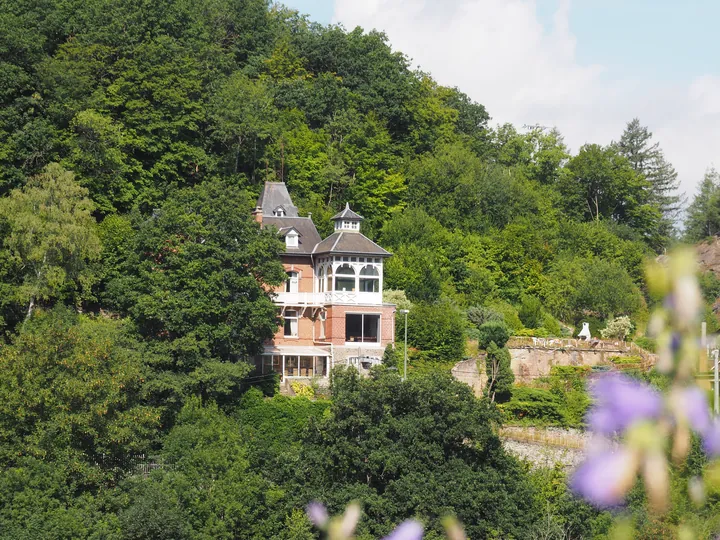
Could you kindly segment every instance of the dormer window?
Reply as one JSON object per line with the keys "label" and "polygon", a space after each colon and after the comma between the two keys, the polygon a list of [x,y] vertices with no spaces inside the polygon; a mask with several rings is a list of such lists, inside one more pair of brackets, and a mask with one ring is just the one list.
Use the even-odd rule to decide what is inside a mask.
{"label": "dormer window", "polygon": [[289,248],[298,248],[299,244],[298,240],[299,236],[297,232],[293,228],[285,235],[286,247]]}
{"label": "dormer window", "polygon": [[273,210],[273,216],[276,217],[286,217],[286,212],[284,208],[285,207],[280,206]]}

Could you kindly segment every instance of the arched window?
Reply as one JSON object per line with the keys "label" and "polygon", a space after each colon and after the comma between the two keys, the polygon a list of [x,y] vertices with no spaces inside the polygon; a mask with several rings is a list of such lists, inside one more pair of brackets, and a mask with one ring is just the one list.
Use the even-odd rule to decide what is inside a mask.
{"label": "arched window", "polygon": [[328,265],[327,274],[327,284],[326,291],[332,291],[333,289],[333,270],[332,265]]}
{"label": "arched window", "polygon": [[343,264],[336,269],[335,291],[355,291],[356,284],[355,275],[355,270],[348,264]]}
{"label": "arched window", "polygon": [[292,293],[297,293],[298,291],[299,280],[299,276],[298,272],[291,271],[286,272],[287,278],[285,288],[285,292]]}
{"label": "arched window", "polygon": [[380,292],[380,276],[378,270],[374,266],[366,265],[361,269],[360,273],[359,288],[360,292],[367,292],[376,293]]}

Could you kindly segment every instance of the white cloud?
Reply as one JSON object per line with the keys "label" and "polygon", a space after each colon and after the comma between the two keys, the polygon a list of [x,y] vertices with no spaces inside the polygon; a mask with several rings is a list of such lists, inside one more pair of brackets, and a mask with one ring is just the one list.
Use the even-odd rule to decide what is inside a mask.
{"label": "white cloud", "polygon": [[644,80],[621,80],[601,65],[582,65],[575,56],[576,40],[583,37],[573,35],[569,26],[570,0],[561,0],[551,29],[545,29],[537,17],[534,0],[335,0],[334,22],[340,22],[350,29],[359,26],[368,29],[376,28],[386,32],[394,49],[402,51],[412,59],[414,65],[430,73],[441,84],[458,87],[472,98],[485,105],[496,123],[511,122],[519,127],[526,124],[557,126],[575,152],[585,142],[608,143],[620,136],[626,122],[636,116],[651,129],[679,173],[683,190],[692,195],[706,168],[714,162],[720,166],[720,78],[701,74],[694,80],[672,86]]}

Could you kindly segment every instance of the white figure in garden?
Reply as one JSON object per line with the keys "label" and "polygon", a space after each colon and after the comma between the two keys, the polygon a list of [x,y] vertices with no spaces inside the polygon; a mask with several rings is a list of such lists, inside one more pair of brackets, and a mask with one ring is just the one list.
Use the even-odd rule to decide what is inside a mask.
{"label": "white figure in garden", "polygon": [[590,324],[586,322],[582,322],[583,326],[581,331],[579,333],[577,338],[584,339],[587,341],[591,339],[591,335],[589,325]]}

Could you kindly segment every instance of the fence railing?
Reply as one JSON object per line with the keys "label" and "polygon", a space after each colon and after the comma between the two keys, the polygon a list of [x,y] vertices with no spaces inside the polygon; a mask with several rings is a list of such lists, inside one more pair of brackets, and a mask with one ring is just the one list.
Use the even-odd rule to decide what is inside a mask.
{"label": "fence railing", "polygon": [[656,356],[641,348],[634,343],[620,340],[606,340],[596,339],[586,340],[571,338],[542,338],[518,336],[512,336],[507,344],[507,348],[531,348],[565,350],[576,350],[597,351],[616,352],[631,355],[639,356],[644,361],[636,366],[644,370],[649,370],[656,362]]}
{"label": "fence railing", "polygon": [[162,456],[142,454],[131,454],[122,456],[108,456],[104,455],[95,459],[97,465],[107,470],[115,470],[122,474],[139,475],[148,476],[152,471],[157,470],[167,469],[171,470],[175,468],[175,463],[164,459]]}
{"label": "fence railing", "polygon": [[585,340],[573,338],[546,338],[528,337],[512,336],[508,343],[508,347],[513,348],[529,347],[571,349],[596,350],[606,350],[626,352],[634,350],[642,350],[633,343],[619,340],[603,340],[597,339],[589,340]]}
{"label": "fence railing", "polygon": [[552,431],[540,428],[516,427],[504,427],[499,430],[499,437],[502,439],[548,446],[578,450],[584,450],[588,439],[581,434],[564,431]]}

